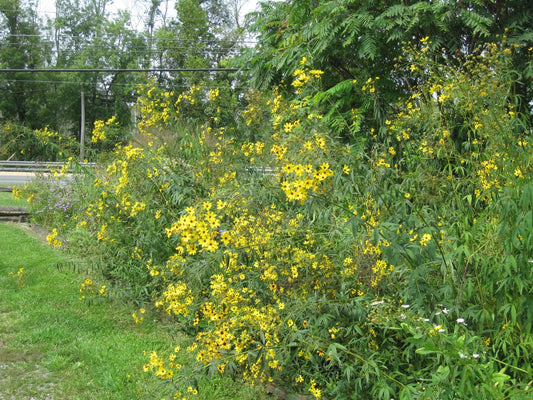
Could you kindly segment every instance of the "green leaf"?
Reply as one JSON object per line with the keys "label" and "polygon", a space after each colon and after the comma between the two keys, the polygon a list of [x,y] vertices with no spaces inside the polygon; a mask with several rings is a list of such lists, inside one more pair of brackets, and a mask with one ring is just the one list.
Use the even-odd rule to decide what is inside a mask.
{"label": "green leaf", "polygon": [[508,380],[510,379],[510,376],[500,371],[500,372],[493,373],[491,378],[492,381],[495,386],[502,385]]}
{"label": "green leaf", "polygon": [[442,382],[446,380],[450,374],[450,370],[449,366],[446,366],[440,365],[437,370],[434,376],[436,380]]}
{"label": "green leaf", "polygon": [[417,349],[416,352],[418,354],[424,355],[431,354],[441,353],[441,351],[438,347],[431,343],[427,343],[424,347]]}

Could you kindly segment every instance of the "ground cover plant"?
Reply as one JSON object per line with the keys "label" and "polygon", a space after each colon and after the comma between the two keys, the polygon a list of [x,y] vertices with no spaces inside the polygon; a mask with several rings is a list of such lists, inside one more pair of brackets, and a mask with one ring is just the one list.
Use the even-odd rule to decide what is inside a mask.
{"label": "ground cover plant", "polygon": [[[231,127],[222,126],[215,106],[211,120],[198,127],[178,118],[183,98],[173,99],[171,93],[143,86],[141,131],[130,144],[116,147],[111,158],[92,173],[81,175],[70,196],[77,211],[62,219],[60,209],[49,242],[54,246],[86,253],[103,270],[103,284],[138,302],[137,321],[151,304],[164,322],[194,338],[190,345],[170,352],[150,351],[143,369],[161,379],[176,399],[203,396],[199,376],[224,374],[243,378],[252,384],[270,384],[311,398],[442,399],[530,398],[532,377],[533,269],[533,140],[512,92],[516,75],[511,62],[517,46],[487,44],[457,65],[434,61],[429,38],[422,38],[394,61],[412,72],[414,84],[408,96],[391,105],[382,129],[372,129],[359,109],[342,116],[346,135],[338,136],[339,127],[323,114],[329,93],[320,89],[323,72],[313,67],[313,59],[302,58],[295,70],[289,96],[285,87],[265,93],[250,93],[247,107]],[[356,92],[370,101],[380,96],[380,76],[343,81],[343,90]],[[32,186],[19,193],[30,198],[34,211],[50,203],[50,190]],[[215,103],[216,93],[197,86],[192,93]],[[197,360],[197,366],[185,366],[175,361],[183,352]],[[49,225],[52,212],[32,214]]]}

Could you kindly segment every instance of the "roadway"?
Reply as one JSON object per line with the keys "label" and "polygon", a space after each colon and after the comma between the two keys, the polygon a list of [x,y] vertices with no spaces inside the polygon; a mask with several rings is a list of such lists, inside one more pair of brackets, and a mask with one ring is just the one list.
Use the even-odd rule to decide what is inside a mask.
{"label": "roadway", "polygon": [[[11,188],[14,186],[22,186],[26,183],[30,182],[36,178],[36,174],[33,172],[9,171],[0,171],[0,192],[2,188]],[[50,173],[42,173],[37,174],[42,181],[43,182],[47,182],[51,184],[63,184],[73,181],[73,176],[69,174],[59,177],[60,178],[55,177]]]}
{"label": "roadway", "polygon": [[27,182],[29,182],[35,178],[35,173],[31,172],[16,172],[0,171],[0,186],[11,187],[9,186],[23,185]]}

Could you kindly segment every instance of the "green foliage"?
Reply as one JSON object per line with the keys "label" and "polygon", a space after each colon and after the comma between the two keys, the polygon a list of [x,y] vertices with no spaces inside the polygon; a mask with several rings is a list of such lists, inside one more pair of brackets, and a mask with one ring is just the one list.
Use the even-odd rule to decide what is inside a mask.
{"label": "green foliage", "polygon": [[[516,96],[520,101],[519,109],[529,121],[531,90],[526,67],[529,58],[526,51],[531,45],[531,10],[518,3],[497,5],[493,2],[477,1],[456,2],[452,1],[427,2],[423,1],[389,2],[343,0],[345,1],[306,1],[261,3],[261,11],[255,15],[256,19],[253,29],[259,40],[257,48],[249,52],[248,58],[241,58],[242,62],[249,62],[251,67],[251,79],[256,87],[290,85],[299,62],[303,57],[312,58],[314,67],[325,72],[322,82],[322,92],[329,91],[330,100],[325,107],[324,115],[334,107],[339,114],[349,113],[353,109],[361,111],[364,128],[358,134],[366,139],[365,133],[372,128],[380,132],[385,129],[384,123],[393,112],[390,107],[399,97],[407,98],[420,82],[410,69],[396,63],[395,59],[403,55],[403,43],[420,43],[421,39],[431,37],[430,51],[434,60],[457,66],[463,62],[465,56],[473,54],[484,42],[491,41],[500,42],[503,35],[509,35],[511,41],[521,46],[513,60],[514,70],[523,77],[514,81]],[[372,96],[362,95],[357,91],[347,94],[339,87],[349,80],[357,79],[361,83],[360,89],[368,78],[377,79],[381,79]],[[336,132],[348,138],[352,136],[343,124],[336,124]],[[526,14],[530,17],[528,23],[524,18]]]}
{"label": "green foliage", "polygon": [[33,130],[28,128],[22,124],[6,121],[0,125],[0,159],[43,161],[65,161],[77,153],[78,145],[74,138],[68,136],[66,137],[55,131],[51,130],[47,127],[40,129]]}
{"label": "green foliage", "polygon": [[[192,336],[191,346],[168,355],[152,352],[145,368],[163,380],[176,383],[178,396],[190,397],[200,376],[222,374],[277,385],[298,394],[311,394],[314,398],[445,399],[527,398],[531,393],[532,293],[533,141],[518,99],[513,92],[518,75],[512,60],[521,46],[488,44],[463,59],[435,58],[432,41],[424,36],[392,61],[415,82],[395,104],[386,102],[387,113],[382,113],[380,89],[385,79],[362,72],[330,87],[324,84],[329,78],[309,56],[294,60],[289,82],[264,96],[251,93],[240,132],[219,125],[217,112],[194,130],[179,117],[182,110],[201,99],[215,112],[218,97],[195,86],[175,100],[176,95],[152,84],[141,88],[141,148],[132,144],[119,148],[104,168],[99,169],[91,185],[81,185],[79,198],[85,210],[74,226],[59,227],[52,244],[62,235],[86,239],[105,267],[107,278],[132,288],[141,301],[152,299],[164,320]],[[172,360],[183,351],[199,362],[197,368],[183,368]],[[361,109],[347,110],[342,96],[357,96]],[[312,2],[304,2],[291,19],[304,18]],[[340,127],[361,140],[337,136]],[[396,18],[402,10],[389,10],[386,18]],[[280,10],[293,3],[265,5]],[[260,125],[269,114],[269,124]]]}
{"label": "green foliage", "polygon": [[[16,0],[2,0],[0,4],[0,23],[2,27],[0,31],[0,69],[30,69],[39,68],[49,60],[50,46],[40,38],[40,30],[34,10],[28,5]],[[50,115],[43,111],[42,104],[49,104],[42,81],[45,76],[39,75],[30,77],[26,74],[13,72],[7,73],[3,71],[0,75],[0,89],[3,93],[0,103],[1,118],[8,120],[21,122],[31,128],[40,128],[50,124]]]}

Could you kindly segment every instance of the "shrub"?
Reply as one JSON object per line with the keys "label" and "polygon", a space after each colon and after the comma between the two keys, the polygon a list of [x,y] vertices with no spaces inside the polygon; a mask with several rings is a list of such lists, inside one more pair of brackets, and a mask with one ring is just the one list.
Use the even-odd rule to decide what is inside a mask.
{"label": "shrub", "polygon": [[79,145],[72,136],[64,136],[57,132],[45,127],[42,129],[32,130],[18,123],[6,121],[0,124],[0,159],[16,160],[23,161],[67,161],[70,156],[75,155]]}
{"label": "shrub", "polygon": [[[271,124],[260,140],[251,140],[253,131],[240,135],[211,121],[195,130],[177,130],[169,97],[153,88],[142,99],[146,147],[119,147],[107,167],[98,170],[92,189],[79,198],[88,203],[76,228],[83,229],[105,261],[107,278],[130,285],[140,299],[153,298],[158,309],[195,339],[187,350],[201,366],[187,369],[174,363],[172,356],[153,353],[144,368],[181,387],[179,396],[194,396],[196,379],[201,372],[241,375],[252,383],[269,382],[317,398],[442,398],[525,398],[531,387],[532,219],[533,205],[531,133],[522,128],[511,91],[513,74],[507,62],[514,49],[489,45],[458,69],[432,63],[428,50],[407,50],[403,61],[412,64],[419,83],[408,100],[396,105],[397,113],[388,117],[386,132],[364,132],[370,140],[345,143],[332,135],[326,119],[316,111],[321,98],[312,87],[322,74],[303,60],[294,82],[295,100],[288,100],[275,91],[269,100]],[[150,142],[164,131],[174,141],[167,145]],[[358,112],[346,124],[358,125]]]}

